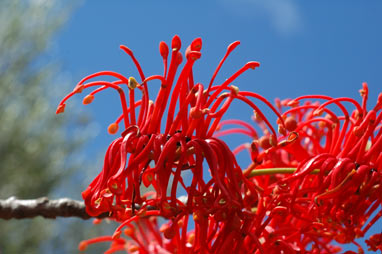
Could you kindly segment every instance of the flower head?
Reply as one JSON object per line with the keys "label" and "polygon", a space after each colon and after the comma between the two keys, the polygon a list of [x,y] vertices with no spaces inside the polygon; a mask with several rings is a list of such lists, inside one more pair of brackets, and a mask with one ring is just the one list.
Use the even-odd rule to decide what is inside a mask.
{"label": "flower head", "polygon": [[[84,104],[92,103],[98,93],[106,89],[112,89],[118,92],[122,108],[122,115],[108,127],[109,134],[117,133],[121,120],[124,126],[122,134],[109,147],[106,153],[103,169],[83,193],[88,214],[95,216],[108,211],[115,219],[123,220],[135,214],[135,205],[139,205],[142,209],[148,206],[157,206],[165,217],[174,217],[181,213],[188,214],[193,212],[195,206],[200,206],[198,197],[209,196],[215,200],[209,204],[212,208],[218,205],[218,200],[225,200],[227,207],[236,206],[239,211],[243,202],[242,197],[232,193],[239,193],[240,185],[245,184],[244,176],[233,155],[224,142],[213,136],[220,121],[234,99],[239,99],[251,103],[246,94],[241,94],[237,87],[230,85],[236,78],[248,69],[254,69],[259,66],[259,62],[249,62],[219,85],[214,86],[214,80],[222,65],[228,56],[240,42],[235,42],[228,46],[227,51],[213,75],[207,88],[202,83],[194,83],[193,65],[201,57],[202,41],[199,37],[187,47],[184,56],[180,53],[181,43],[179,36],[174,36],[171,45],[171,53],[166,43],[161,42],[159,48],[164,66],[164,74],[146,77],[139,63],[130,49],[124,46],[120,48],[131,57],[137,68],[140,75],[140,82],[132,76],[128,78],[119,73],[108,71],[99,72],[86,77],[79,82],[74,89],[59,105],[56,113],[62,113],[66,102],[73,95],[94,87],[95,89],[84,98]],[[149,97],[148,86],[151,80],[160,80],[161,86],[155,100]],[[148,198],[140,193],[140,185],[153,186],[156,192],[156,196]],[[189,200],[186,204],[180,203],[176,196],[178,186],[183,187],[187,193]],[[208,183],[203,177],[203,161],[207,162],[211,171],[212,179]],[[182,178],[182,171],[192,171],[193,177],[191,185],[187,187]],[[106,75],[116,79],[110,82],[93,80]],[[136,92],[141,92],[141,100],[136,100]],[[162,117],[165,117],[165,127],[161,128]],[[183,57],[185,63],[181,68]],[[170,188],[170,195],[166,194]]]}
{"label": "flower head", "polygon": [[[332,242],[357,244],[355,239],[363,236],[382,215],[381,211],[373,215],[380,208],[382,185],[382,130],[382,93],[373,109],[367,110],[368,88],[366,82],[360,91],[362,104],[351,98],[333,98],[321,95],[302,96],[292,100],[276,100],[275,106],[259,94],[247,91],[241,91],[231,83],[245,71],[259,66],[259,62],[249,62],[219,85],[214,85],[215,78],[229,54],[239,45],[238,41],[230,44],[207,86],[194,81],[193,72],[194,64],[201,57],[202,41],[199,37],[187,47],[184,54],[180,52],[182,45],[179,36],[174,36],[171,43],[171,51],[165,42],[158,44],[164,67],[163,74],[146,77],[131,49],[121,45],[122,50],[130,56],[139,73],[140,78],[126,77],[113,71],[102,71],[86,77],[79,82],[71,93],[62,100],[57,109],[57,113],[64,112],[66,101],[75,94],[94,88],[83,100],[84,105],[92,103],[99,92],[110,88],[118,92],[122,109],[121,116],[108,127],[109,134],[116,134],[123,124],[121,135],[112,142],[106,152],[103,169],[82,194],[89,214],[93,216],[108,212],[113,219],[121,223],[112,236],[93,239],[80,243],[80,249],[85,249],[88,244],[100,241],[112,241],[108,254],[121,250],[144,253],[337,253],[341,249]],[[221,120],[235,99],[243,102],[254,111],[253,119],[262,131],[262,135],[250,124],[241,120]],[[239,133],[250,137],[251,143],[241,145],[233,151],[219,137]],[[276,129],[253,100],[264,102],[278,117]],[[253,162],[243,171],[236,161],[235,155],[246,148]],[[154,80],[160,80],[160,89],[155,99],[150,97],[148,86]],[[380,240],[376,234],[366,241],[372,250],[380,248]],[[169,219],[161,228],[156,221],[157,215]],[[141,193],[141,186],[153,186],[154,192]],[[203,174],[207,164],[212,178],[207,180]],[[186,171],[191,172],[191,181],[186,182],[182,175]],[[103,76],[110,76],[115,79],[111,82],[96,80]],[[185,200],[178,196],[178,188],[183,188],[186,193]],[[195,230],[188,230],[190,215],[195,224]],[[349,103],[355,108],[351,113],[345,103]],[[333,106],[343,113],[335,114]],[[136,91],[141,95],[137,101]],[[236,127],[226,129],[229,124]]]}

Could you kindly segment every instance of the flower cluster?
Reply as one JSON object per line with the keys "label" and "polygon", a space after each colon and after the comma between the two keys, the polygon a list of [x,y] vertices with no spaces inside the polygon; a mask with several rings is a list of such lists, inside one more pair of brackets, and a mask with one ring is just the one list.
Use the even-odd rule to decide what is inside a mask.
{"label": "flower cluster", "polygon": [[[101,90],[112,89],[118,92],[122,108],[121,116],[109,126],[108,131],[112,134],[117,133],[122,121],[124,126],[121,136],[112,142],[106,153],[103,169],[82,194],[89,215],[94,216],[107,212],[111,218],[121,223],[112,236],[105,236],[81,242],[80,249],[85,250],[88,244],[103,241],[112,241],[107,253],[125,250],[129,253],[335,253],[342,249],[333,243],[353,243],[361,248],[355,239],[363,236],[382,215],[382,211],[377,212],[381,205],[382,135],[382,94],[373,109],[367,110],[368,88],[365,82],[361,90],[362,104],[351,98],[333,98],[321,95],[303,96],[292,100],[276,101],[275,106],[260,95],[253,92],[239,90],[232,82],[245,71],[259,67],[259,62],[249,62],[219,85],[214,85],[215,78],[229,54],[239,45],[238,41],[231,43],[212,76],[208,86],[193,81],[193,65],[201,56],[202,41],[199,37],[190,44],[182,55],[180,37],[174,36],[171,43],[171,51],[164,41],[158,46],[164,65],[163,74],[146,77],[137,59],[129,48],[121,46],[122,50],[130,56],[140,75],[139,80],[111,71],[98,72],[82,79],[70,94],[64,98],[57,108],[57,114],[64,111],[66,101],[72,96],[89,88],[96,88],[84,97],[83,104],[90,104]],[[221,120],[234,100],[242,101],[254,111],[254,122],[258,127],[241,120]],[[220,137],[236,133],[248,135],[252,143],[242,145],[232,151]],[[264,103],[277,115],[278,132],[256,105],[255,99]],[[253,163],[243,170],[236,161],[236,154],[247,149]],[[379,233],[366,241],[372,250],[382,249],[382,238]],[[160,88],[155,100],[150,100],[148,85],[154,80],[159,80]],[[165,217],[168,221],[160,226],[156,217]],[[142,192],[142,186],[153,188],[155,192]],[[104,76],[113,77],[113,82],[98,80]],[[344,102],[352,104],[355,110],[350,113]],[[191,172],[191,181],[184,179],[184,172]],[[186,194],[186,198],[178,197],[180,187]],[[207,179],[203,173],[209,167],[211,177]],[[196,227],[190,231],[191,217]],[[259,128],[264,134],[258,135]]]}

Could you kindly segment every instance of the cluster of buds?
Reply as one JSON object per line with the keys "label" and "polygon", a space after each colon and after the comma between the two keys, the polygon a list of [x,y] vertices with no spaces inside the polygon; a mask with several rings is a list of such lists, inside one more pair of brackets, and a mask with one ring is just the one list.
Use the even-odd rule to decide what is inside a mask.
{"label": "cluster of buds", "polygon": [[[159,49],[164,65],[163,75],[146,76],[130,48],[121,45],[122,50],[130,56],[136,67],[140,76],[139,80],[111,71],[98,72],[82,79],[70,94],[64,98],[57,108],[57,114],[65,110],[65,102],[72,96],[89,88],[96,88],[84,97],[83,104],[89,104],[94,100],[94,96],[105,89],[114,89],[119,93],[122,109],[121,116],[108,127],[109,134],[116,134],[122,121],[124,126],[121,136],[112,142],[106,153],[103,169],[82,194],[89,215],[96,216],[106,212],[120,224],[113,235],[100,237],[81,242],[80,249],[84,250],[88,244],[103,241],[112,241],[107,254],[123,250],[131,253],[337,253],[342,249],[333,243],[353,243],[359,247],[359,253],[363,251],[355,239],[363,236],[382,215],[382,211],[377,212],[381,205],[382,177],[382,136],[381,123],[382,94],[373,110],[367,110],[368,89],[365,83],[361,91],[362,105],[350,98],[333,98],[326,96],[306,96],[284,101],[276,100],[275,106],[260,95],[253,92],[241,91],[231,83],[245,71],[259,66],[259,62],[249,62],[219,85],[214,85],[215,78],[227,57],[240,43],[236,41],[228,46],[227,51],[215,70],[207,87],[194,82],[193,65],[201,56],[202,40],[196,38],[184,52],[185,64],[180,68],[183,58],[180,37],[174,36],[171,43],[171,53],[166,43],[160,42]],[[241,120],[222,120],[233,100],[240,100],[254,111],[254,120],[263,132],[261,138],[253,125]],[[220,137],[236,133],[248,135],[252,143],[242,145],[232,151]],[[253,101],[258,100],[266,104],[277,116],[278,132]],[[236,161],[236,154],[246,148],[253,162],[243,170]],[[152,80],[159,80],[160,88],[155,100],[150,100],[148,85]],[[382,239],[378,233],[367,240],[371,250],[381,249]],[[343,102],[349,102],[356,108],[350,115]],[[343,115],[339,116],[327,107],[337,106]],[[157,217],[163,217],[169,221],[162,225],[158,224]],[[99,81],[104,76],[113,77],[115,81]],[[143,186],[155,190],[151,192],[142,192]],[[180,188],[186,194],[186,198],[179,197]],[[185,172],[190,172],[191,179],[184,179]],[[204,172],[210,170],[211,178],[206,178]],[[190,219],[195,226],[190,231]],[[226,129],[229,124],[236,127]],[[283,112],[285,107],[291,108]]]}

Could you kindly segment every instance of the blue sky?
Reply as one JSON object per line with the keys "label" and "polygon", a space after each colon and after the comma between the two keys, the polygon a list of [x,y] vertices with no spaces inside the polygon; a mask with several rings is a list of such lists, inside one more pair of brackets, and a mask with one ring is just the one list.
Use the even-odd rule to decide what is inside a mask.
{"label": "blue sky", "polygon": [[[130,60],[119,48],[120,43],[126,45],[133,50],[140,61],[146,74],[150,75],[162,72],[162,65],[158,50],[159,41],[170,42],[173,35],[178,33],[185,46],[198,36],[203,38],[202,58],[195,65],[196,81],[203,83],[208,82],[218,62],[223,55],[228,44],[239,39],[241,44],[228,60],[218,77],[218,81],[226,78],[245,63],[251,60],[259,61],[262,65],[259,69],[244,74],[235,84],[242,90],[256,91],[272,101],[276,97],[284,98],[307,94],[326,94],[334,97],[347,96],[358,98],[358,91],[363,81],[367,81],[371,92],[370,103],[374,103],[378,94],[382,89],[382,80],[380,60],[382,56],[382,34],[380,30],[382,23],[382,1],[368,1],[367,5],[355,0],[350,4],[344,1],[312,3],[308,4],[302,1],[288,1],[227,0],[197,1],[191,3],[172,1],[134,1],[112,1],[106,5],[101,1],[86,1],[77,8],[60,34],[58,41],[59,47],[58,53],[63,62],[66,72],[70,74],[73,81],[78,81],[84,76],[100,70],[114,70],[129,76],[138,76]],[[116,100],[110,101],[109,97],[98,96],[94,103],[88,110],[95,112],[99,123],[107,125],[113,121],[119,109]]]}
{"label": "blue sky", "polygon": [[[307,94],[323,94],[335,97],[349,96],[359,99],[359,90],[363,81],[368,82],[370,91],[369,105],[373,106],[379,92],[382,92],[382,31],[382,1],[308,1],[274,0],[260,1],[256,0],[130,1],[87,1],[79,5],[58,36],[57,56],[62,62],[66,73],[76,82],[86,75],[102,70],[113,70],[129,76],[139,76],[128,56],[118,48],[121,43],[132,49],[141,63],[146,75],[161,73],[163,69],[158,47],[160,40],[170,43],[173,35],[178,34],[185,46],[198,36],[203,38],[202,58],[195,64],[195,81],[207,84],[213,72],[229,44],[240,39],[241,43],[223,67],[216,81],[222,81],[248,61],[254,60],[261,62],[261,68],[247,72],[234,83],[241,89],[254,91],[273,101],[275,97],[291,98]],[[87,106],[85,110],[91,113],[100,127],[99,135],[90,143],[91,152],[104,151],[114,137],[107,135],[106,130],[109,123],[113,122],[121,111],[115,94],[107,93],[103,96],[98,96],[91,106]],[[247,112],[235,105],[229,116],[249,119]]]}

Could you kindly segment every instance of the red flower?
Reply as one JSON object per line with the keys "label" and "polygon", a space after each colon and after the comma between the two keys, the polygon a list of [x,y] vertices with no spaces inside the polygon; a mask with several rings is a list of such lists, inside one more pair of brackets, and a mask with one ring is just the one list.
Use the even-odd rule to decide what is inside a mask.
{"label": "red flower", "polygon": [[[95,216],[108,211],[116,219],[122,221],[135,214],[135,204],[144,209],[149,206],[154,206],[161,210],[161,215],[168,217],[191,213],[205,201],[199,197],[210,196],[212,200],[202,212],[208,214],[210,209],[219,206],[220,199],[225,201],[227,207],[235,206],[238,212],[243,208],[243,201],[239,189],[246,186],[247,182],[232,153],[223,141],[212,136],[233,99],[243,100],[256,110],[257,108],[247,97],[261,98],[254,93],[240,92],[237,87],[230,86],[231,82],[248,69],[254,69],[260,65],[256,62],[248,62],[219,86],[213,86],[214,80],[223,63],[239,42],[232,43],[215,71],[207,88],[200,83],[194,83],[193,72],[193,64],[201,57],[202,42],[200,38],[194,40],[185,52],[186,63],[180,71],[179,77],[175,79],[177,71],[182,61],[181,42],[178,36],[174,36],[172,43],[171,58],[169,67],[167,63],[169,49],[165,43],[161,42],[159,48],[164,64],[164,74],[146,77],[131,50],[124,46],[120,46],[133,60],[140,74],[141,82],[137,82],[134,77],[127,78],[120,74],[109,71],[100,72],[86,77],[80,81],[72,92],[58,106],[57,113],[62,113],[67,99],[75,94],[92,87],[99,87],[84,98],[84,104],[90,104],[98,92],[110,88],[117,91],[121,100],[122,114],[109,128],[110,133],[116,133],[120,121],[124,120],[124,132],[112,143],[107,151],[103,169],[83,193],[88,214]],[[155,79],[161,81],[161,86],[155,101],[150,100],[147,86],[150,81]],[[140,194],[141,182],[147,187],[151,184],[156,191],[156,196],[148,198]],[[189,200],[185,205],[178,200],[176,195],[178,186],[183,187],[187,193]],[[206,182],[203,178],[203,161],[207,162],[211,170],[212,180]],[[187,170],[193,172],[193,178],[190,186],[186,186],[182,178],[182,172]],[[91,81],[91,79],[106,75],[116,78],[113,82],[99,81]],[[166,125],[162,130],[160,124],[167,108]],[[141,100],[135,101],[136,88],[142,93]],[[127,86],[127,97],[123,86]]]}
{"label": "red flower", "polygon": [[[350,242],[362,249],[355,240],[365,234],[375,222],[382,217],[382,210],[370,218],[379,208],[381,203],[382,137],[381,125],[382,93],[373,109],[367,110],[368,88],[365,82],[361,91],[362,105],[352,98],[333,98],[321,95],[302,96],[293,100],[276,101],[276,107],[260,95],[253,92],[242,91],[230,84],[246,70],[260,66],[258,62],[249,62],[222,83],[214,87],[214,80],[223,63],[239,42],[232,43],[213,74],[207,87],[194,82],[193,65],[201,56],[202,42],[200,38],[194,40],[185,52],[185,65],[180,67],[183,57],[180,52],[181,42],[178,36],[174,36],[171,45],[171,58],[168,66],[169,48],[163,41],[158,47],[164,63],[164,75],[145,76],[141,67],[130,49],[120,46],[133,60],[140,75],[140,83],[133,77],[127,78],[118,73],[107,71],[96,73],[81,80],[72,92],[58,106],[57,113],[64,112],[66,99],[91,87],[97,87],[84,98],[84,104],[90,104],[98,92],[110,88],[118,91],[123,113],[107,130],[112,134],[117,133],[121,120],[124,125],[123,132],[109,147],[106,154],[103,169],[82,194],[89,214],[93,216],[108,212],[114,220],[121,222],[112,237],[103,237],[82,242],[79,249],[84,249],[88,244],[100,241],[112,241],[109,254],[119,250],[144,253],[337,253],[341,248],[332,245],[333,240],[341,244]],[[254,110],[254,120],[264,132],[261,137],[252,125],[241,120],[221,120],[234,100],[240,100]],[[251,143],[242,145],[233,151],[218,137],[238,133],[250,136]],[[267,105],[277,116],[278,132],[252,100],[259,100]],[[246,170],[241,170],[234,155],[247,148],[252,161]],[[150,99],[147,85],[153,80],[160,80],[161,86],[155,100]],[[374,235],[367,242],[372,250],[380,248],[380,242]],[[160,216],[170,219],[160,230],[155,217]],[[105,75],[115,77],[113,82],[91,80]],[[211,173],[211,179],[207,181],[202,175],[207,164]],[[152,185],[154,193],[141,193],[142,182],[145,187]],[[178,188],[183,188],[187,194],[186,201],[178,196]],[[182,178],[185,171],[191,172],[192,178],[188,183]],[[188,231],[190,214],[195,224],[195,230]],[[350,114],[344,102],[354,105],[355,110]],[[135,91],[141,92],[140,100],[136,100]],[[342,114],[335,113],[333,106],[337,107]],[[228,125],[236,125],[230,129],[224,129]],[[131,239],[122,239],[123,233]],[[283,113],[285,106],[292,107]],[[166,124],[161,128],[164,119]]]}
{"label": "red flower", "polygon": [[[301,238],[300,234],[318,243],[322,238],[329,242],[333,239],[340,243],[353,243],[356,238],[363,237],[373,224],[382,217],[382,211],[378,213],[367,223],[373,213],[377,211],[382,201],[382,197],[378,194],[381,190],[381,179],[382,137],[381,126],[382,114],[381,110],[382,102],[382,93],[376,104],[369,112],[366,107],[368,95],[367,83],[364,83],[361,92],[363,99],[362,106],[352,98],[333,98],[326,96],[303,96],[293,100],[279,101],[278,107],[281,112],[283,106],[291,106],[291,109],[282,114],[285,124],[278,128],[292,132],[286,142],[282,141],[274,148],[264,144],[264,137],[255,140],[251,146],[247,146],[252,156],[253,164],[246,170],[246,174],[264,190],[263,201],[266,210],[262,214],[271,213],[281,208],[286,210],[287,219],[274,222],[272,218],[268,217],[261,227],[272,226],[272,235],[287,236],[293,233],[284,229],[290,228],[301,231],[296,236]],[[326,107],[332,104],[336,105],[344,114],[339,116]],[[354,105],[355,109],[351,115],[342,103],[349,102]],[[308,99],[322,99],[322,103],[306,101],[303,105],[299,105],[300,101]],[[247,134],[251,133],[250,128],[246,126]],[[222,133],[230,133],[230,130],[223,130]],[[279,174],[274,173],[286,173],[291,175]]]}

